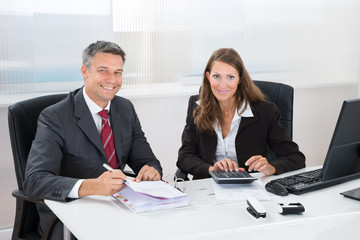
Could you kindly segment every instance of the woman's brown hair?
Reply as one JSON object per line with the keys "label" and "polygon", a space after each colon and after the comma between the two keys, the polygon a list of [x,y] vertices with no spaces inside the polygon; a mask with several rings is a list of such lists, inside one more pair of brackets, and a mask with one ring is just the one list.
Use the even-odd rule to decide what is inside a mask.
{"label": "woman's brown hair", "polygon": [[220,48],[214,52],[209,59],[203,74],[203,81],[200,96],[200,103],[194,110],[193,114],[195,123],[200,132],[203,133],[209,134],[213,133],[213,126],[217,118],[221,124],[222,122],[222,112],[218,101],[214,95],[211,89],[210,83],[206,75],[206,72],[210,72],[215,61],[219,61],[230,65],[237,70],[240,78],[240,82],[234,95],[235,96],[236,106],[238,110],[242,107],[243,103],[245,103],[245,108],[241,109],[240,114],[245,111],[246,107],[250,104],[255,102],[265,100],[264,96],[259,88],[254,84],[247,71],[239,54],[233,48]]}

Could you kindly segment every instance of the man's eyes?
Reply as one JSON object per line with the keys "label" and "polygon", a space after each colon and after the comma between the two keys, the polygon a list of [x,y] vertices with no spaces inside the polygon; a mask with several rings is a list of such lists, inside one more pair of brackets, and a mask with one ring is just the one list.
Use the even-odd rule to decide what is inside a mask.
{"label": "man's eyes", "polygon": [[[99,69],[98,72],[101,73],[105,74],[109,74],[109,71],[105,69]],[[116,71],[115,70],[114,75],[121,76],[122,75],[122,71]]]}

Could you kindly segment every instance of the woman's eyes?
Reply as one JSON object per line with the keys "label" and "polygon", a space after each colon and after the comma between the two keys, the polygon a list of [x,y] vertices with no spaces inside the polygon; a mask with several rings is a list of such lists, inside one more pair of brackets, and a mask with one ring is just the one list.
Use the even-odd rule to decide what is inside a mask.
{"label": "woman's eyes", "polygon": [[[216,74],[214,74],[213,77],[215,79],[221,79],[220,75]],[[235,76],[231,75],[226,78],[230,80],[231,80],[235,78]]]}

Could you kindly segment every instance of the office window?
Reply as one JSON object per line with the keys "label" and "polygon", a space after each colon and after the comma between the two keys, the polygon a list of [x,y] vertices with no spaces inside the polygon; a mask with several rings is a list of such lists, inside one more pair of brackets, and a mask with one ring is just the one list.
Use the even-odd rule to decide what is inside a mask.
{"label": "office window", "polygon": [[128,55],[127,63],[125,65],[125,78],[124,89],[130,89],[134,86],[146,85],[144,91],[149,91],[149,87],[161,85],[182,91],[182,86],[200,86],[202,73],[209,56],[214,50],[221,47],[231,47],[240,49],[242,44],[243,24],[243,1],[233,0],[224,1],[218,0],[199,0],[195,1],[189,0],[136,0],[132,1],[120,0],[113,0],[113,20],[114,40],[125,49]]}
{"label": "office window", "polygon": [[166,85],[181,92],[183,86],[192,86],[200,84],[203,69],[208,58],[215,49],[222,47],[231,47],[238,50],[253,78],[287,82],[292,85],[334,84],[346,82],[353,83],[359,81],[360,54],[359,49],[359,4],[357,0],[333,1],[325,4],[321,1],[285,1],[207,0],[88,0],[52,0],[15,0],[2,3],[0,7],[0,103],[7,101],[9,95],[33,94],[51,92],[66,92],[83,85],[79,69],[81,52],[89,43],[99,39],[115,41],[124,48],[128,56],[125,66],[125,75],[124,90],[128,91],[129,96],[136,94],[131,88],[138,84],[148,90],[149,86]]}
{"label": "office window", "polygon": [[0,14],[0,36],[0,94],[2,103],[6,102],[9,96],[27,94],[37,94],[45,92],[55,92],[68,91],[82,85],[83,81],[79,69],[82,51],[89,43],[98,39],[113,40],[111,6],[111,0],[79,0],[75,1],[67,0],[55,0],[51,1],[41,0],[15,0],[2,3]]}

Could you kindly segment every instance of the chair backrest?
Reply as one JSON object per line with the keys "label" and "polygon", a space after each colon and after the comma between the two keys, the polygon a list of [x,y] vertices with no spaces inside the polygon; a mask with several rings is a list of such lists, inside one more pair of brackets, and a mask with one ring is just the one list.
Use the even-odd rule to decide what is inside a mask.
{"label": "chair backrest", "polygon": [[[292,139],[293,127],[293,103],[294,89],[290,86],[282,83],[255,80],[253,81],[266,96],[267,100],[273,102],[278,108],[280,112],[280,121],[283,127],[287,129],[290,138]],[[277,159],[276,154],[268,147],[268,153],[267,158],[269,162],[271,162]]]}
{"label": "chair backrest", "polygon": [[281,83],[264,81],[254,80],[255,85],[259,87],[262,92],[266,95],[268,101],[275,103],[279,110],[281,115],[280,119],[282,126],[287,129],[290,137],[292,140],[293,128],[293,106],[294,90],[291,86]]}
{"label": "chair backrest", "polygon": [[37,123],[40,112],[47,107],[65,98],[68,94],[57,94],[55,95],[50,95],[38,97],[31,99],[22,101],[9,106],[8,111],[8,119],[10,138],[17,181],[19,190],[23,190],[23,185],[25,174],[26,164],[28,156],[32,143],[32,142],[35,137],[37,127]]}

